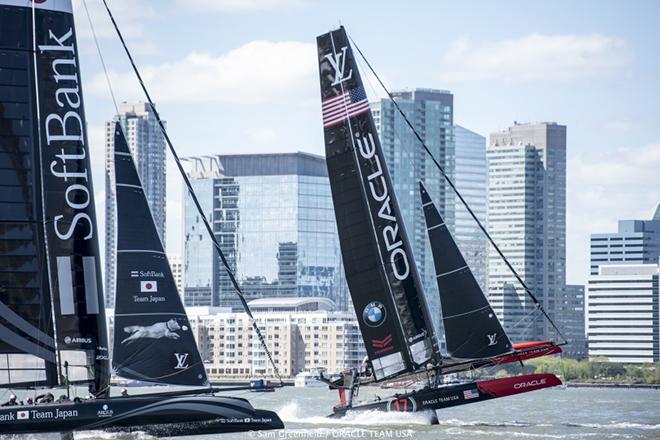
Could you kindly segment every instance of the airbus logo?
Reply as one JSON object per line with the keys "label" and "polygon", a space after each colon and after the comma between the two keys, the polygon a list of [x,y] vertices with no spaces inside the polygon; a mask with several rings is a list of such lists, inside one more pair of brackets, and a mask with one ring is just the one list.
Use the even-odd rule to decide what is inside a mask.
{"label": "airbus logo", "polygon": [[546,379],[544,378],[542,379],[529,381],[527,382],[521,382],[514,384],[513,388],[516,389],[522,389],[530,387],[534,387],[544,385],[546,384]]}
{"label": "airbus logo", "polygon": [[75,337],[66,336],[64,339],[65,344],[69,345],[70,344],[89,344],[92,342],[91,338]]}
{"label": "airbus logo", "polygon": [[101,409],[97,411],[97,416],[100,417],[110,417],[114,415],[113,410],[109,408],[108,404],[103,404],[105,405],[102,405]]}

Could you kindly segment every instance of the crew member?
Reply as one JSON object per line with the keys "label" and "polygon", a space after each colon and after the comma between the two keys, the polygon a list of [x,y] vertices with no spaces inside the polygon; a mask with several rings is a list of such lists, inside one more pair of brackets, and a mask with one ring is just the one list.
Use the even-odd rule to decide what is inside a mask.
{"label": "crew member", "polygon": [[127,388],[123,388],[121,392],[121,396],[123,397],[127,397],[129,396]]}
{"label": "crew member", "polygon": [[19,403],[15,400],[17,399],[15,395],[13,394],[12,394],[7,402],[2,405],[3,406],[17,406],[18,404]]}

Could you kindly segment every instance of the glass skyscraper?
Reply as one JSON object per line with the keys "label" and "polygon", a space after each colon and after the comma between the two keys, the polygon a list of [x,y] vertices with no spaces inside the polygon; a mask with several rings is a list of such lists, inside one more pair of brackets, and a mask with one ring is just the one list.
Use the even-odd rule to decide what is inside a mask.
{"label": "glass skyscraper", "polygon": [[[436,328],[440,328],[440,306],[432,256],[428,240],[419,191],[419,181],[422,180],[452,232],[454,232],[454,198],[450,188],[446,187],[440,173],[394,105],[389,99],[384,99],[371,105],[385,156],[409,237],[413,246],[414,257],[424,284],[427,300]],[[448,91],[429,89],[416,89],[412,91],[399,91],[391,94],[413,124],[436,159],[451,177],[454,178],[455,164],[453,125],[453,95]]]}
{"label": "glass skyscraper", "polygon": [[[454,183],[481,223],[487,227],[487,177],[486,138],[458,125],[454,125],[455,150],[455,162]],[[454,237],[483,292],[487,292],[488,243],[486,237],[460,200],[452,193],[448,199],[454,201]]]}
{"label": "glass skyscraper", "polygon": [[[268,297],[323,297],[331,299],[342,309],[347,308],[347,295],[326,165],[323,157],[302,153],[285,154],[224,155],[186,159],[193,186],[207,216],[212,222],[214,232],[243,292],[249,299]],[[186,305],[204,305],[240,307],[237,296],[189,196],[184,205],[185,248],[184,253],[184,296]]]}

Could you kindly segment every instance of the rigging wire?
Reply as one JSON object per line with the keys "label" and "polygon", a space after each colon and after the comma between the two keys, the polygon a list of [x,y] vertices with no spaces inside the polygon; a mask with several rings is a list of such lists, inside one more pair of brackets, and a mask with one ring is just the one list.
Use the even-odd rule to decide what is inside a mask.
{"label": "rigging wire", "polygon": [[446,172],[443,166],[439,163],[425,143],[421,136],[382,81],[363,53],[350,35],[349,36],[351,42],[387,95],[397,110],[440,172],[447,183],[452,189],[473,219],[481,230],[517,280],[534,303],[536,307],[545,317],[557,333],[563,340],[564,345],[568,341],[548,314],[543,307],[541,303],[532,292],[518,273],[509,261],[473,211]]}
{"label": "rigging wire", "polygon": [[108,5],[106,0],[102,0],[104,6],[127,56],[134,72],[140,84],[142,90],[150,105],[179,171],[182,177],[193,202],[216,249],[226,272],[233,286],[258,338],[279,381],[281,386],[283,386],[283,381],[278,368],[274,360],[256,321],[249,307],[242,291],[225,256],[208,220],[194,191],[191,183],[182,165],[178,155],[168,134],[157,110],[142,78],[142,77],[115,19]]}

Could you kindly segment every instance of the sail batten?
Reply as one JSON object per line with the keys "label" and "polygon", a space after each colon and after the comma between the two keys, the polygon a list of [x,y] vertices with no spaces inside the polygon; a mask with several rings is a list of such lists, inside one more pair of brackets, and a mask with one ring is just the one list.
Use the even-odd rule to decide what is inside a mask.
{"label": "sail batten", "polygon": [[322,101],[321,106],[326,149],[326,158],[346,277],[367,352],[377,381],[417,370],[428,362],[436,360],[435,336],[425,301],[421,284],[382,150],[368,102],[356,63],[344,28],[317,37],[319,69]]}
{"label": "sail batten", "polygon": [[440,298],[447,350],[449,356],[456,359],[484,359],[503,355],[514,351],[510,341],[454,240],[443,219],[430,197],[422,182],[419,186],[428,234],[431,246]]}
{"label": "sail batten", "polygon": [[199,353],[160,238],[131,154],[118,121],[114,128],[115,164],[115,183],[117,211],[117,280],[114,334],[113,368],[118,375],[130,379],[173,385],[206,386],[208,381],[203,362]]}

